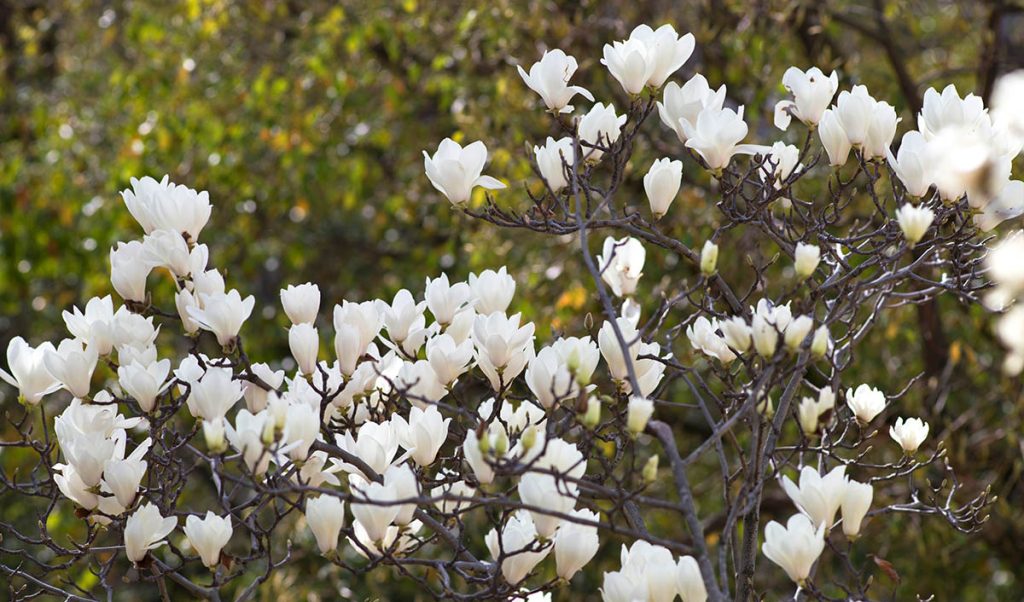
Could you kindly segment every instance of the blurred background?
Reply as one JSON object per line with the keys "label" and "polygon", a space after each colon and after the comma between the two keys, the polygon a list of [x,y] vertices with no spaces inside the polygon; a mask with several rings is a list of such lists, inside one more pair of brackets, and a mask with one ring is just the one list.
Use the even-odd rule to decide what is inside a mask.
{"label": "blurred background", "polygon": [[[625,37],[636,24],[670,24],[697,37],[697,52],[674,80],[681,82],[699,70],[714,87],[725,83],[731,103],[745,105],[752,141],[769,142],[782,136],[770,123],[783,72],[789,65],[839,70],[842,89],[861,82],[896,107],[909,128],[926,87],[950,84],[987,96],[998,74],[1024,66],[1024,5],[1009,1],[731,0],[619,2],[514,0],[426,2],[184,0],[171,2],[0,0],[0,347],[19,334],[34,343],[62,336],[61,312],[93,296],[110,294],[107,251],[116,241],[142,237],[118,195],[133,176],[149,175],[209,191],[215,213],[202,239],[211,247],[211,264],[227,270],[228,285],[257,296],[260,312],[246,326],[246,340],[257,361],[287,356],[285,322],[277,314],[279,288],[311,280],[321,286],[326,304],[392,295],[403,286],[419,294],[425,278],[446,271],[454,278],[507,264],[520,285],[514,307],[536,321],[542,339],[553,330],[582,334],[600,308],[570,239],[554,240],[527,233],[502,231],[454,212],[423,176],[422,149],[432,153],[441,139],[484,140],[492,156],[486,172],[510,184],[495,197],[502,206],[520,210],[528,207],[526,148],[557,132],[514,68],[534,63],[547,48],[562,48],[581,63],[574,82],[622,109],[627,99],[599,62],[602,45]],[[970,492],[992,484],[1000,498],[986,531],[969,537],[956,534],[938,519],[902,518],[874,528],[875,556],[892,563],[901,581],[896,599],[935,593],[935,600],[1019,600],[1024,598],[1024,505],[1020,381],[1007,382],[998,371],[1001,355],[985,313],[949,302],[939,305],[946,369],[906,398],[907,409],[932,418]],[[312,599],[414,599],[416,592],[384,570],[353,578],[310,554],[274,577],[261,595]],[[870,382],[890,392],[924,365],[914,312],[907,309],[879,324],[868,348],[875,351],[848,383]],[[697,247],[715,220],[713,189],[691,161],[685,161],[684,191],[666,220],[681,240]],[[684,155],[676,138],[653,117],[640,142],[626,194],[644,200],[640,178],[655,157]],[[675,257],[650,252],[645,285],[652,302],[684,276]],[[0,493],[6,517],[32,514]],[[12,389],[0,388],[0,407],[15,403]],[[613,566],[617,551],[608,544],[602,556]],[[879,587],[897,588],[897,581],[885,575]],[[576,588],[598,587],[597,576]],[[746,253],[770,252],[739,244]],[[9,471],[17,459],[0,457]]]}

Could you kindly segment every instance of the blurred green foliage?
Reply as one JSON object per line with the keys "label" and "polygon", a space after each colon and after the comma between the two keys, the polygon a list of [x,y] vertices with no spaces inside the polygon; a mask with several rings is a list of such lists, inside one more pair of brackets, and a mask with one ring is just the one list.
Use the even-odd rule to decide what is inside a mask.
{"label": "blurred green foliage", "polygon": [[[495,198],[505,206],[523,210],[530,203],[522,187],[530,174],[524,147],[557,132],[513,67],[532,64],[546,48],[562,47],[581,62],[576,82],[621,107],[627,100],[599,63],[602,44],[625,37],[635,24],[668,22],[697,36],[698,52],[676,79],[700,71],[715,85],[727,83],[730,101],[745,105],[753,141],[780,139],[770,117],[787,66],[838,68],[844,87],[861,82],[900,110],[907,130],[913,123],[914,92],[948,83],[982,92],[1015,56],[1003,49],[1024,32],[1013,2],[790,0],[615,3],[559,0],[476,0],[469,2],[188,0],[168,2],[0,1],[0,344],[19,334],[35,342],[62,336],[60,312],[95,295],[109,294],[107,250],[113,243],[142,235],[118,197],[132,176],[169,174],[173,181],[209,191],[216,209],[206,235],[214,265],[227,269],[228,285],[257,296],[262,312],[245,327],[248,346],[258,361],[286,356],[287,347],[276,298],[282,285],[310,280],[321,284],[326,303],[390,296],[404,286],[419,291],[425,278],[447,270],[452,277],[507,263],[520,284],[515,307],[537,321],[542,338],[549,328],[581,334],[599,308],[570,240],[550,240],[524,232],[500,231],[454,212],[422,174],[422,154],[448,135],[460,141],[484,140],[491,152],[489,172],[510,184]],[[999,379],[1000,350],[992,343],[985,314],[942,302],[954,371],[945,383],[928,383],[908,395],[905,408],[934,420],[971,492],[994,482],[1001,498],[989,529],[977,536],[961,537],[935,518],[899,517],[872,526],[875,555],[892,562],[904,581],[896,600],[935,593],[937,600],[1019,600],[1024,594],[1020,385]],[[261,593],[262,599],[417,599],[415,587],[384,570],[353,578],[297,547],[294,568],[277,572]],[[912,350],[921,346],[912,310],[895,312],[878,325],[852,378],[890,389],[921,367]],[[664,226],[690,246],[698,246],[712,221],[715,188],[687,161],[684,192]],[[682,156],[677,140],[653,119],[630,167],[641,175],[656,155]],[[687,276],[674,257],[651,252],[644,289],[652,299]],[[608,543],[595,569],[576,579],[574,592],[597,591],[600,567],[615,567],[618,546]],[[743,269],[739,255],[774,253],[739,239],[730,246],[735,270]],[[694,480],[709,509],[718,484],[709,473]],[[5,502],[5,517],[32,523],[30,508]],[[626,202],[645,203],[638,175],[623,192]],[[66,514],[55,515],[53,529],[76,529],[69,504]],[[678,430],[684,443],[691,425],[679,415]],[[902,64],[912,85],[898,79],[894,63]],[[880,8],[890,32],[879,31],[876,9]],[[9,453],[1,459],[9,470],[18,460]],[[879,588],[896,587],[880,572]],[[789,512],[768,506],[767,516]]]}

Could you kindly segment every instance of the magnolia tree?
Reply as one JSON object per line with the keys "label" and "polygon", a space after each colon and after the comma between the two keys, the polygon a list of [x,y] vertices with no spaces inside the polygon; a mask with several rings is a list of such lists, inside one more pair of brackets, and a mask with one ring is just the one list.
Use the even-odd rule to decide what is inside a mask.
{"label": "magnolia tree", "polygon": [[[447,140],[424,158],[426,177],[468,219],[574,239],[604,316],[593,328],[538,342],[533,324],[508,311],[518,284],[503,266],[454,283],[444,274],[428,274],[422,291],[401,290],[391,300],[323,300],[316,284],[289,285],[279,296],[289,323],[290,358],[274,358],[246,346],[243,332],[256,300],[227,284],[204,242],[212,206],[206,193],[152,178],[134,179],[122,199],[145,235],[110,250],[112,295],[63,313],[69,337],[56,344],[10,340],[4,379],[18,389],[22,408],[6,412],[12,437],[1,443],[35,459],[2,482],[38,513],[38,533],[1,521],[4,554],[19,553],[17,565],[2,564],[13,597],[50,594],[76,601],[111,595],[125,579],[148,583],[165,598],[181,594],[216,600],[229,590],[244,600],[298,554],[314,554],[355,574],[385,569],[441,599],[548,599],[560,587],[582,596],[596,585],[607,602],[797,598],[860,601],[892,595],[870,587],[880,564],[864,559],[875,547],[872,523],[901,512],[927,516],[968,534],[984,523],[989,492],[964,492],[930,425],[900,407],[919,374],[896,374],[886,383],[849,382],[850,367],[876,358],[858,345],[888,311],[945,296],[1008,311],[998,324],[1012,372],[1024,364],[1024,309],[1012,303],[1024,289],[1024,236],[1012,235],[986,263],[988,230],[1024,211],[1024,182],[1011,180],[1010,165],[1021,146],[1022,74],[1003,79],[991,114],[973,94],[962,98],[953,87],[927,91],[917,125],[891,150],[900,120],[894,108],[859,85],[842,91],[839,75],[790,67],[782,81],[790,96],[774,107],[780,142],[748,145],[742,108],[698,73],[681,85],[671,79],[694,51],[694,36],[665,27],[637,27],[626,40],[606,45],[602,61],[629,100],[618,107],[600,102],[581,114],[569,103],[594,96],[573,82],[577,61],[556,49],[519,75],[542,101],[561,136],[534,147],[527,211],[500,197],[473,205],[474,188],[504,189],[505,183],[484,174],[486,147]],[[701,248],[690,248],[659,222],[680,192],[683,172],[708,172],[714,187],[714,230]],[[659,121],[679,138],[673,157],[657,159],[642,178],[646,201],[624,191],[637,135]],[[685,261],[663,277],[661,298],[639,294],[647,253],[673,254]],[[73,509],[85,535],[69,539],[51,535],[49,516]],[[573,581],[600,550],[622,547],[615,569]],[[769,259],[742,264],[726,244],[741,237],[768,250]],[[681,416],[705,429],[682,447]],[[77,567],[95,573],[92,588],[64,576]],[[173,281],[174,296],[154,294],[158,276]]]}

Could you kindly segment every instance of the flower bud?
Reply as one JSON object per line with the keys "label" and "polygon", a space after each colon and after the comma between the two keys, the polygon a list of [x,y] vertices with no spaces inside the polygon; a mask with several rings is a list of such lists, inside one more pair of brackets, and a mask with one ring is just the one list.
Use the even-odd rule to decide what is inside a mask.
{"label": "flower bud", "polygon": [[910,204],[904,204],[897,212],[897,220],[900,227],[909,246],[913,247],[918,242],[922,239],[934,220],[934,212],[929,208],[922,206],[914,206]]}
{"label": "flower bud", "polygon": [[710,240],[705,242],[700,257],[700,268],[703,275],[709,277],[715,273],[717,268],[718,253],[719,249],[717,245]]}
{"label": "flower bud", "polygon": [[818,246],[804,243],[798,243],[795,252],[795,261],[794,268],[797,275],[800,279],[805,279],[811,276],[816,269],[820,261],[820,249]]}
{"label": "flower bud", "polygon": [[645,483],[649,484],[656,481],[659,462],[659,455],[653,455],[646,462],[642,471],[642,476]]}
{"label": "flower bud", "polygon": [[601,404],[596,398],[587,399],[587,408],[581,419],[582,423],[588,428],[594,428],[599,424],[601,415]]}
{"label": "flower bud", "polygon": [[820,359],[826,355],[830,346],[831,342],[830,334],[826,325],[821,325],[816,329],[811,345],[811,351],[812,357]]}
{"label": "flower bud", "polygon": [[630,431],[635,434],[641,433],[645,428],[654,410],[654,404],[650,399],[637,395],[633,395],[629,400],[627,414],[627,425]]}

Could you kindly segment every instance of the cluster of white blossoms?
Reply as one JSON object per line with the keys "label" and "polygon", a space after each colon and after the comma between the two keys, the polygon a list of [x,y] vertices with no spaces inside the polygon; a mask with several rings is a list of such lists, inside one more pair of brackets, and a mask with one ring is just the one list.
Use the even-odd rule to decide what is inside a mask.
{"label": "cluster of white blossoms", "polygon": [[[559,578],[569,580],[598,553],[602,518],[583,493],[594,444],[576,441],[599,423],[603,404],[618,402],[613,421],[633,438],[666,425],[649,423],[673,350],[644,338],[637,295],[648,253],[639,237],[607,238],[597,259],[596,285],[624,303],[591,336],[562,336],[537,349],[536,326],[511,309],[517,283],[504,266],[454,282],[445,274],[426,279],[422,293],[402,289],[390,299],[340,300],[323,317],[321,291],[315,283],[288,286],[280,292],[291,357],[250,363],[241,332],[255,308],[255,298],[227,288],[223,272],[210,265],[210,249],[199,241],[213,210],[206,193],[146,177],[121,194],[144,233],[143,239],[118,243],[110,252],[111,284],[124,303],[117,308],[111,296],[93,298],[63,315],[69,338],[33,347],[19,336],[8,344],[6,379],[29,407],[63,388],[73,399],[53,421],[62,462],[52,466],[59,491],[97,525],[122,525],[125,555],[136,564],[171,537],[184,515],[183,535],[204,566],[216,571],[240,517],[173,506],[143,486],[154,449],[169,452],[159,430],[173,418],[183,420],[206,444],[194,454],[215,464],[229,463],[256,484],[279,477],[298,487],[304,520],[321,554],[337,560],[343,532],[353,553],[367,558],[395,557],[419,548],[433,534],[454,536],[430,514],[437,510],[461,529],[461,515],[478,510],[476,501],[500,487],[515,498],[485,536],[470,534],[491,556],[490,568],[516,593],[550,555]],[[774,123],[785,131],[795,118],[817,133],[832,166],[839,169],[854,155],[862,164],[889,165],[903,185],[899,208],[884,220],[904,253],[925,242],[939,208],[967,196],[977,225],[986,230],[1024,211],[1024,182],[1011,180],[1010,163],[1021,149],[1020,115],[1000,112],[993,118],[973,94],[961,99],[954,87],[926,92],[917,130],[906,134],[895,156],[890,149],[899,121],[894,108],[859,86],[840,92],[838,74],[790,68],[782,80],[792,97],[777,104]],[[665,27],[638,26],[627,39],[606,45],[602,62],[631,99],[660,97],[658,116],[705,170],[721,178],[736,155],[760,155],[754,180],[777,195],[802,172],[805,150],[783,143],[749,145],[743,107],[728,108],[725,85],[715,89],[698,73],[681,86],[668,80],[694,52],[694,37]],[[829,325],[810,308],[773,301],[765,296],[747,311],[705,312],[684,323],[689,344],[717,369],[816,362],[834,355]],[[781,485],[799,511],[784,526],[772,520],[764,531],[763,553],[801,587],[806,584],[840,512],[843,533],[856,539],[873,501],[873,487],[847,477],[844,463],[830,470],[803,465],[798,484],[783,476]],[[576,95],[595,102],[588,90],[570,84],[578,62],[561,50],[551,50],[520,77],[575,134],[534,147],[535,168],[552,196],[571,193],[581,162],[594,166],[621,141],[627,116],[600,102],[578,117],[569,103]],[[640,539],[622,548],[620,569],[603,574],[602,597],[607,601],[704,602],[715,575],[709,564]],[[483,142],[461,144],[446,138],[433,154],[423,153],[426,177],[454,206],[467,207],[477,187],[495,191],[506,185],[483,172],[488,154]],[[1024,235],[1015,235],[990,255],[994,303],[1006,307],[1024,290]],[[838,420],[836,382],[797,402],[792,415],[806,439],[825,435]],[[682,185],[683,161],[660,157],[642,179],[653,218],[666,216]],[[786,250],[800,286],[840,272],[843,251],[803,241]],[[865,428],[888,407],[885,394],[865,384],[846,390],[842,423]],[[899,417],[889,428],[907,467],[929,433],[927,422]],[[1014,351],[1007,363],[1018,372],[1024,364],[1024,306],[1015,305],[1000,322],[1000,336]],[[174,286],[173,313],[156,309],[149,280],[155,272],[169,277]],[[708,239],[697,259],[706,284],[716,278],[719,245]],[[176,319],[190,348],[182,359],[161,358],[159,350],[173,348],[171,321]],[[768,391],[759,391],[750,401],[770,421],[773,408]],[[478,382],[476,403],[457,395],[457,383]],[[643,481],[656,480],[657,455],[645,463]],[[200,352],[200,342],[215,338],[212,355]]]}

